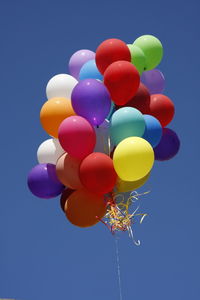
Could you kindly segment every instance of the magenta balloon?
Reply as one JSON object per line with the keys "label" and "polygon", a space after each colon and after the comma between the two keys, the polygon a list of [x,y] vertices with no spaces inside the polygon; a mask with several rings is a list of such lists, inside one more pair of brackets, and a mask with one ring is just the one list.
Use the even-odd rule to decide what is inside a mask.
{"label": "magenta balloon", "polygon": [[61,123],[58,131],[58,135],[59,141],[62,147],[67,153],[73,157],[80,159],[82,159],[88,155],[93,152],[96,142],[96,135],[94,130],[90,123],[87,120],[80,116],[72,116],[67,118]]}
{"label": "magenta balloon", "polygon": [[84,64],[90,60],[95,59],[95,52],[86,49],[82,49],[74,53],[71,57],[69,63],[69,73],[78,80],[79,78],[80,69],[81,69]]}
{"label": "magenta balloon", "polygon": [[160,70],[156,69],[151,70],[147,71],[146,71],[142,73],[141,78],[142,83],[147,87],[150,94],[158,94],[162,93],[165,87],[165,79],[163,74]]}
{"label": "magenta balloon", "polygon": [[109,113],[111,105],[110,95],[107,89],[104,84],[94,79],[86,79],[81,81],[77,84],[73,90],[71,98],[72,100],[72,105],[75,112],[79,115],[85,118],[93,125],[97,126],[104,122],[105,119]]}
{"label": "magenta balloon", "polygon": [[55,197],[62,193],[62,191],[66,188],[62,184],[58,179],[56,175],[56,170],[55,165],[51,164],[38,164],[29,172],[28,177],[28,186],[31,192],[37,197],[46,199]]}

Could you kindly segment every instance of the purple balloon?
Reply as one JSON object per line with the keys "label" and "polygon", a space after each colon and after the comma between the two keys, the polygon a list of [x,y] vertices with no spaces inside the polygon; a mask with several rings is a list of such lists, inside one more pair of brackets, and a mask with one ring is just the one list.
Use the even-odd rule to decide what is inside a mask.
{"label": "purple balloon", "polygon": [[165,87],[165,79],[163,74],[160,70],[156,69],[151,70],[147,71],[146,71],[142,73],[141,80],[144,85],[148,88],[150,94],[158,94],[162,93]]}
{"label": "purple balloon", "polygon": [[31,192],[36,196],[40,198],[48,199],[51,198],[58,196],[63,191],[65,187],[61,184],[56,175],[56,166],[52,164],[38,164],[29,172],[28,177],[28,186]]}
{"label": "purple balloon", "polygon": [[161,140],[159,144],[154,148],[155,158],[156,160],[163,161],[168,160],[172,158],[178,153],[180,146],[180,142],[179,138],[176,133],[172,130],[168,128],[163,128],[163,132]]}
{"label": "purple balloon", "polygon": [[107,89],[104,84],[97,80],[93,79],[86,79],[81,81],[77,84],[73,90],[71,98],[74,111],[80,116],[81,116],[88,120],[91,124],[96,126],[101,124],[105,119],[110,111],[111,103],[110,95]]}
{"label": "purple balloon", "polygon": [[94,52],[90,50],[85,49],[75,52],[71,57],[69,63],[69,73],[78,80],[79,78],[80,69],[81,69],[84,64],[90,60],[95,59],[95,52]]}

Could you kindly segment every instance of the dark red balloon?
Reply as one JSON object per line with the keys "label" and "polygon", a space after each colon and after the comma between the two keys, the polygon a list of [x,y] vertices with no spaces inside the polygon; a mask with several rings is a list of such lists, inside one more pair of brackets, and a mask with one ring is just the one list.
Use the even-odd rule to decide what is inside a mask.
{"label": "dark red balloon", "polygon": [[174,116],[175,110],[174,103],[166,96],[162,94],[152,94],[150,98],[150,112],[149,114],[157,118],[160,122],[162,126],[163,127],[167,126],[172,120]]}
{"label": "dark red balloon", "polygon": [[106,86],[110,93],[111,98],[115,104],[119,105],[123,105],[127,103],[136,93],[138,89],[140,81],[140,77],[138,72],[134,65],[132,63],[125,61],[119,61],[112,63],[106,70],[104,74],[104,83]]}
{"label": "dark red balloon", "polygon": [[[146,114],[150,114],[150,95],[148,90],[145,85],[140,82],[139,88],[138,88],[137,92],[133,98],[124,105],[125,106],[133,107],[139,110],[141,113]],[[118,108],[120,108],[119,106]]]}
{"label": "dark red balloon", "polygon": [[111,158],[107,155],[103,153],[100,153],[96,152],[87,156],[82,162],[80,166],[80,178],[82,183],[88,191],[93,192],[93,193],[102,195],[112,191],[115,185],[117,179],[117,175],[114,169],[113,162]]}
{"label": "dark red balloon", "polygon": [[96,64],[100,72],[103,74],[108,66],[114,62],[117,61],[122,60],[131,62],[131,56],[130,51],[126,44],[122,41],[118,39],[108,39],[101,43],[98,47],[96,51]]}
{"label": "dark red balloon", "polygon": [[66,188],[63,192],[60,198],[60,205],[63,211],[64,213],[65,211],[64,209],[65,205],[65,204],[68,198],[75,190],[68,188]]}

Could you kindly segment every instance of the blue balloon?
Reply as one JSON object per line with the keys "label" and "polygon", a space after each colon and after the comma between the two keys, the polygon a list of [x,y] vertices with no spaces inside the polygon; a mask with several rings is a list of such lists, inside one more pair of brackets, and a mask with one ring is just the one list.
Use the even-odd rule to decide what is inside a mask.
{"label": "blue balloon", "polygon": [[110,125],[111,123],[111,138],[112,142],[116,145],[126,138],[135,136],[142,137],[144,133],[145,127],[145,121],[143,115],[140,111],[135,108],[131,107],[123,107],[114,112],[111,118]]}
{"label": "blue balloon", "polygon": [[162,127],[159,121],[154,117],[150,115],[144,115],[145,123],[145,131],[143,137],[146,140],[151,144],[153,148],[157,146],[159,143],[161,139],[162,135]]}
{"label": "blue balloon", "polygon": [[99,71],[96,65],[96,63],[94,59],[92,60],[90,60],[83,65],[80,71],[79,76],[79,80],[90,79],[96,79],[103,80],[103,77]]}

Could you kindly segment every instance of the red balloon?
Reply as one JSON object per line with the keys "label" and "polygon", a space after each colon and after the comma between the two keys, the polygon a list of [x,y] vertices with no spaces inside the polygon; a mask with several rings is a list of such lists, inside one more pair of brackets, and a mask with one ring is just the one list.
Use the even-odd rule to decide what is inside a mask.
{"label": "red balloon", "polygon": [[60,198],[60,204],[61,208],[65,213],[64,206],[65,208],[65,204],[70,195],[74,192],[74,190],[69,188],[66,188],[63,192]]}
{"label": "red balloon", "polygon": [[132,63],[125,61],[119,61],[112,63],[106,70],[104,74],[104,83],[110,92],[111,98],[117,105],[123,105],[127,103],[136,93],[138,89],[140,81],[140,77],[138,72],[134,65]]}
{"label": "red balloon", "polygon": [[140,83],[140,85],[138,89],[136,94],[135,95],[131,100],[127,102],[125,106],[128,106],[133,107],[139,110],[141,113],[146,114],[150,114],[150,95],[148,90],[144,84]]}
{"label": "red balloon", "polygon": [[162,126],[163,127],[167,126],[172,120],[174,116],[175,110],[174,103],[166,96],[162,94],[152,94],[150,98],[150,112],[149,114],[157,118],[160,122]]}
{"label": "red balloon", "polygon": [[80,178],[82,183],[85,187],[85,188],[91,192],[102,195],[112,191],[115,185],[117,179],[117,175],[114,169],[113,162],[111,158],[107,155],[103,153],[99,153],[97,152],[89,155],[83,160],[80,166]]}
{"label": "red balloon", "polygon": [[109,39],[107,40],[106,40],[100,44],[96,51],[96,64],[100,72],[103,74],[108,66],[114,62],[117,61],[122,60],[131,62],[131,56],[130,51],[126,44],[122,41],[118,39]]}

